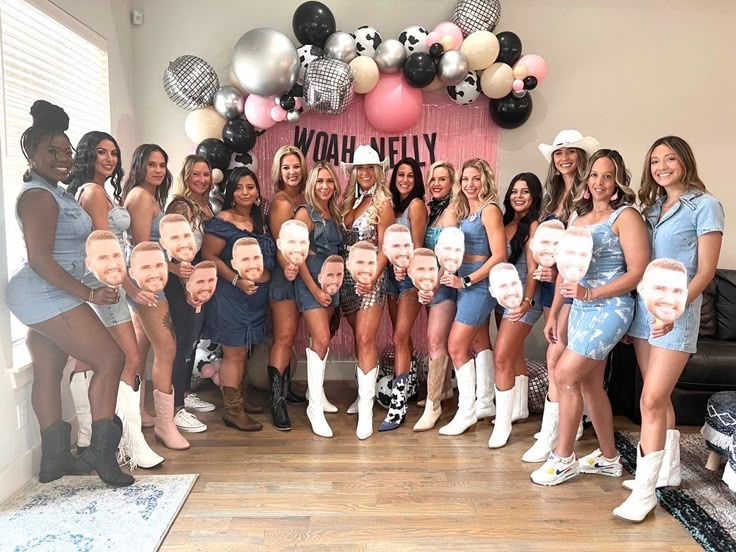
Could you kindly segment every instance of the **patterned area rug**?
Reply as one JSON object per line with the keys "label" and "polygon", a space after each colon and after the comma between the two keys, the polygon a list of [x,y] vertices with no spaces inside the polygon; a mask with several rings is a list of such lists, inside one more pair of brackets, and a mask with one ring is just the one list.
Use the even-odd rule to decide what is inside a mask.
{"label": "patterned area rug", "polygon": [[30,551],[77,552],[117,551],[128,550],[139,552],[154,551],[158,549],[195,483],[197,475],[172,475],[137,476],[134,485],[124,488],[112,488],[105,485],[95,476],[65,477],[46,485],[33,480],[0,505],[0,550],[20,552]]}
{"label": "patterned area rug", "polygon": [[[722,471],[712,472],[704,467],[709,454],[700,433],[682,434],[680,443],[681,449],[682,483],[680,489],[661,489],[657,491],[659,504],[679,521],[705,550],[716,552],[736,552],[736,494],[732,493],[721,479]],[[616,432],[616,444],[625,468],[631,473],[635,473],[636,463],[636,448],[640,434],[629,432]]]}

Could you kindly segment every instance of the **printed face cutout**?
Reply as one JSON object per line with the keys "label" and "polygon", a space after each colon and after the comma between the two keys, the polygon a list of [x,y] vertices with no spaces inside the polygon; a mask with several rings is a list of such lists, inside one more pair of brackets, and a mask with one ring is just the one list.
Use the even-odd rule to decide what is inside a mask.
{"label": "printed face cutout", "polygon": [[435,290],[438,284],[439,278],[439,268],[437,259],[430,249],[421,248],[416,250],[407,271],[407,273],[415,287],[421,291],[428,292]]}
{"label": "printed face cutout", "polygon": [[86,244],[86,255],[85,264],[100,282],[112,287],[119,287],[123,282],[127,272],[125,261],[119,242],[114,233],[107,231],[93,231],[87,239]]}
{"label": "printed face cutout", "polygon": [[555,253],[558,243],[565,231],[564,225],[558,219],[541,222],[529,244],[534,260],[541,266],[545,268],[551,268],[555,263]]}
{"label": "printed face cutout", "polygon": [[377,271],[377,253],[374,246],[368,242],[363,241],[355,244],[350,250],[346,265],[353,279],[360,284],[370,285]]}
{"label": "printed face cutout", "polygon": [[200,305],[210,300],[215,292],[217,281],[217,269],[215,264],[211,261],[203,261],[196,265],[186,283],[186,287],[187,291],[194,302]]}
{"label": "printed face cutout", "polygon": [[131,254],[130,267],[130,276],[136,283],[140,289],[154,293],[162,292],[168,280],[168,267],[164,253],[158,243],[152,242],[142,242],[133,249]]}
{"label": "printed face cutout", "polygon": [[160,242],[170,257],[182,262],[191,263],[196,255],[197,249],[196,244],[191,226],[189,222],[183,215],[175,214],[169,214],[164,216],[160,222],[159,228],[161,236]]}
{"label": "printed face cutout", "polygon": [[255,238],[249,237],[244,237],[236,241],[233,247],[233,256],[231,261],[231,265],[236,272],[243,278],[253,282],[257,281],[262,275],[264,270],[263,255],[259,243]]}
{"label": "printed face cutout", "polygon": [[305,261],[309,251],[309,232],[307,227],[303,222],[295,220],[289,220],[282,224],[277,241],[277,247],[287,261],[293,265],[298,267],[302,265]]}
{"label": "printed face cutout", "polygon": [[382,246],[382,250],[391,264],[396,267],[404,269],[408,269],[414,253],[414,248],[411,234],[408,228],[399,224],[393,224],[387,228],[384,234]]}
{"label": "printed face cutout", "polygon": [[345,267],[345,263],[341,257],[331,256],[325,260],[318,275],[318,282],[322,290],[329,295],[333,296],[337,294],[343,282]]}
{"label": "printed face cutout", "polygon": [[449,227],[441,231],[434,250],[440,265],[447,273],[456,274],[462,263],[465,249],[464,246],[464,234],[459,228]]}
{"label": "printed face cutout", "polygon": [[687,270],[682,263],[669,259],[656,259],[649,264],[637,289],[644,301],[647,310],[656,320],[666,324],[672,323],[684,313],[688,294],[688,283]]}
{"label": "printed face cutout", "polygon": [[558,271],[566,282],[577,283],[584,277],[588,270],[592,257],[593,241],[590,232],[584,227],[573,226],[565,231],[558,244],[555,255],[556,262]]}
{"label": "printed face cutout", "polygon": [[489,274],[489,291],[502,307],[509,309],[515,309],[521,306],[523,298],[523,287],[517,270],[515,266],[509,263],[499,263],[492,268]]}

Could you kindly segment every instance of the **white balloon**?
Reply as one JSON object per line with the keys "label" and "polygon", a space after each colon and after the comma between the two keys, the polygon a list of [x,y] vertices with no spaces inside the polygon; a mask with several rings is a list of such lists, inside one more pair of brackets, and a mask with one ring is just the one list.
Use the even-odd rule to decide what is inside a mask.
{"label": "white balloon", "polygon": [[355,93],[365,94],[374,89],[378,82],[380,74],[378,67],[372,58],[365,56],[359,56],[350,62],[350,66],[353,72],[353,84]]}
{"label": "white balloon", "polygon": [[193,143],[198,144],[208,138],[213,138],[222,139],[222,131],[227,120],[221,116],[212,107],[208,107],[194,110],[186,117],[184,126],[186,135]]}
{"label": "white balloon", "polygon": [[427,44],[428,32],[425,28],[417,25],[409,26],[401,32],[398,39],[403,45],[407,53],[407,56],[417,52],[428,53],[429,49],[429,45]]}
{"label": "white balloon", "polygon": [[375,28],[368,26],[360,26],[352,35],[355,40],[357,55],[373,58],[378,47],[382,43],[382,38],[379,32]]}

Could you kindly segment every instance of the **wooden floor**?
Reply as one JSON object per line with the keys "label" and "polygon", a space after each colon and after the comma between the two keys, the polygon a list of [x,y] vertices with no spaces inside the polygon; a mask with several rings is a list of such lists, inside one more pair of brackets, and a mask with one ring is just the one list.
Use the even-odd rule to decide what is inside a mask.
{"label": "wooden floor", "polygon": [[[521,463],[520,458],[540,425],[538,416],[515,425],[509,445],[493,452],[486,447],[492,425],[482,423],[475,432],[457,437],[440,437],[437,432],[413,433],[411,428],[422,412],[412,403],[406,425],[394,432],[377,433],[362,443],[355,436],[356,417],[344,413],[354,396],[351,383],[330,382],[326,391],[341,412],[326,415],[335,435],[331,440],[312,435],[303,406],[290,406],[292,432],[276,432],[266,414],[254,416],[265,424],[261,433],[242,433],[224,426],[217,411],[199,416],[210,427],[206,433],[190,434],[192,449],[177,453],[153,445],[167,460],[156,473],[199,473],[199,479],[161,548],[167,551],[304,550],[327,551],[488,550],[546,551],[555,550],[630,551],[697,550],[701,549],[674,518],[660,507],[641,525],[626,524],[612,517],[611,512],[629,493],[620,487],[621,479],[583,475],[558,487],[546,488],[532,484],[528,475],[538,466]],[[596,447],[590,428],[576,448],[583,455]],[[375,430],[386,412],[377,404],[374,410]],[[637,429],[625,419],[617,419],[617,429]],[[214,389],[199,395],[222,404]],[[453,414],[445,409],[441,422],[447,422]],[[265,406],[268,397],[259,396]]]}

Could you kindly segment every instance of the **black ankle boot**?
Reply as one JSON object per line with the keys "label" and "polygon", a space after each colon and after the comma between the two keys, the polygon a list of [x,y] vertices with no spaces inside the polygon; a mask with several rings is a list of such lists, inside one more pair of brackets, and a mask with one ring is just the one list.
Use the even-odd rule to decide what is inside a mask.
{"label": "black ankle boot", "polygon": [[292,430],[286,404],[286,393],[287,395],[286,384],[287,378],[286,373],[282,375],[275,367],[269,365],[267,368],[271,391],[271,412],[274,426],[277,430],[286,431]]}
{"label": "black ankle boot", "polygon": [[114,415],[113,419],[103,419],[92,422],[92,433],[90,445],[82,454],[81,458],[95,470],[102,481],[110,486],[122,487],[131,485],[135,480],[131,475],[123,472],[119,467],[116,456],[118,446],[122,433],[122,424],[118,417]]}
{"label": "black ankle boot", "polygon": [[290,366],[287,366],[284,373],[285,382],[287,394],[286,395],[286,401],[290,404],[302,404],[306,403],[306,397],[298,394],[291,388]]}
{"label": "black ankle boot", "polygon": [[46,483],[58,479],[65,475],[85,475],[91,473],[91,468],[83,461],[71,453],[71,443],[70,439],[71,425],[65,421],[60,421],[50,426],[41,433],[42,445],[42,456],[39,475],[39,482]]}

